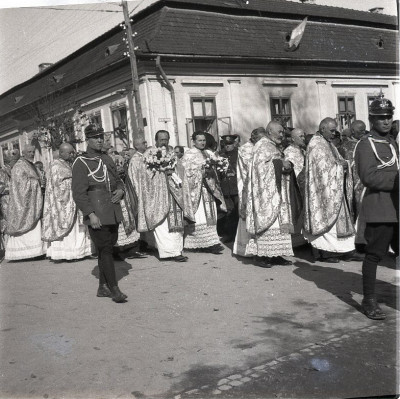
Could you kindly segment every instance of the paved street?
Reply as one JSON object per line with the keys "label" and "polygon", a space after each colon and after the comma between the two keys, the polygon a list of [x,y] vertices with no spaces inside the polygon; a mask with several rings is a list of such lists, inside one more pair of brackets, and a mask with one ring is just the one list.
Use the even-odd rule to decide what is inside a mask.
{"label": "paved street", "polygon": [[1,292],[1,398],[210,398],[343,397],[388,396],[397,394],[396,325],[399,317],[396,302],[400,276],[393,258],[387,258],[378,269],[378,284],[379,298],[389,317],[383,322],[369,320],[358,311],[361,300],[361,262],[332,264],[311,263],[307,250],[298,250],[295,265],[265,269],[232,257],[230,248],[226,248],[222,256],[188,253],[189,263],[160,262],[153,255],[144,260],[130,260],[117,263],[120,288],[129,296],[127,304],[116,304],[109,299],[95,297],[98,282],[96,260],[57,264],[49,261],[3,262],[0,266]]}

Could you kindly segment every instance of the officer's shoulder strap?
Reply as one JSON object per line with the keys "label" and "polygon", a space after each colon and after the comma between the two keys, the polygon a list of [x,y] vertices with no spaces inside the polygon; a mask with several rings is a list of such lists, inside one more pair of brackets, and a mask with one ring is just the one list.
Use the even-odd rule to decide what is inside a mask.
{"label": "officer's shoulder strap", "polygon": [[372,134],[370,133],[368,134],[366,134],[362,136],[359,140],[359,141],[363,141],[368,140],[369,137],[372,137]]}

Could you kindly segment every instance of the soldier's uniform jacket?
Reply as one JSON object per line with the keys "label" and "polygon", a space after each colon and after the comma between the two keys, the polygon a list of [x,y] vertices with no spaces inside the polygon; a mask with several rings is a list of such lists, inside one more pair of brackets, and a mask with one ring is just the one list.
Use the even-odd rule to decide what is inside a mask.
{"label": "soldier's uniform jacket", "polygon": [[398,181],[399,177],[398,162],[398,148],[397,144],[390,135],[382,136],[372,129],[369,135],[363,136],[357,145],[355,152],[355,166],[362,182],[366,189],[362,203],[362,211],[365,217],[367,223],[396,223],[398,220]]}
{"label": "soldier's uniform jacket", "polygon": [[122,221],[122,211],[119,203],[115,204],[111,202],[112,192],[117,189],[121,189],[125,191],[124,185],[117,172],[116,166],[110,156],[106,154],[97,152],[90,148],[74,161],[72,172],[72,186],[73,198],[76,203],[78,208],[82,211],[85,224],[90,224],[89,214],[93,212],[99,217],[102,225],[110,225],[117,224]]}
{"label": "soldier's uniform jacket", "polygon": [[228,159],[229,163],[229,167],[227,173],[220,176],[220,184],[222,192],[224,196],[231,196],[238,195],[237,178],[236,172],[237,168],[238,150],[237,148],[229,152],[223,152],[219,155]]}

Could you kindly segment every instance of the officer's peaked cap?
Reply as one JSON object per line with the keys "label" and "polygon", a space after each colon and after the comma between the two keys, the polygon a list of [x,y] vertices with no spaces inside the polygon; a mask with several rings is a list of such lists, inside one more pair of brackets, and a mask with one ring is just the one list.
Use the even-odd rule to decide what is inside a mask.
{"label": "officer's peaked cap", "polygon": [[225,144],[234,144],[237,137],[236,135],[224,135],[222,136],[221,137],[221,138]]}
{"label": "officer's peaked cap", "polygon": [[95,125],[91,124],[89,124],[85,129],[85,133],[86,139],[87,139],[104,135],[104,130],[100,128],[99,130]]}
{"label": "officer's peaked cap", "polygon": [[393,115],[393,112],[395,108],[390,100],[387,99],[382,97],[377,99],[373,100],[369,108],[369,115]]}

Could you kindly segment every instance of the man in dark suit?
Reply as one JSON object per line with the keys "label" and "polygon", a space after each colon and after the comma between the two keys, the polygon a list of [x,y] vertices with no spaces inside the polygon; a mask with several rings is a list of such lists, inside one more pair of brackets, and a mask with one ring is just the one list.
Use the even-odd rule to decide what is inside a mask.
{"label": "man in dark suit", "polygon": [[227,213],[218,222],[218,231],[223,237],[222,241],[226,243],[234,241],[239,220],[238,205],[239,204],[238,197],[237,172],[238,149],[236,143],[237,135],[225,135],[221,137],[223,145],[224,143],[223,149],[220,153],[221,156],[227,158],[229,162],[229,168],[225,174],[220,174],[220,184],[227,208]]}
{"label": "man in dark suit", "polygon": [[72,177],[72,186],[73,198],[84,217],[84,223],[88,225],[90,236],[96,247],[98,255],[99,275],[99,287],[96,296],[103,297],[111,297],[113,301],[120,303],[126,301],[127,296],[121,292],[118,286],[113,258],[113,247],[116,243],[118,238],[118,225],[122,220],[122,211],[119,203],[124,195],[124,185],[119,176],[114,163],[110,161],[110,158],[102,153],[102,148],[104,140],[104,131],[96,129],[95,125],[88,125],[85,129],[87,145],[87,151],[77,158],[73,164]]}
{"label": "man in dark suit", "polygon": [[396,143],[390,135],[393,118],[393,112],[394,108],[391,101],[382,97],[373,101],[369,109],[369,120],[372,128],[369,134],[361,138],[356,148],[355,155],[355,163],[358,174],[366,190],[362,200],[361,211],[366,222],[365,232],[366,248],[366,255],[362,266],[363,286],[363,296],[362,307],[363,311],[368,318],[376,320],[383,320],[386,316],[378,304],[375,293],[375,286],[377,266],[379,262],[387,253],[390,245],[398,256],[398,232],[399,228],[398,221],[398,183],[399,177],[398,148]]}

